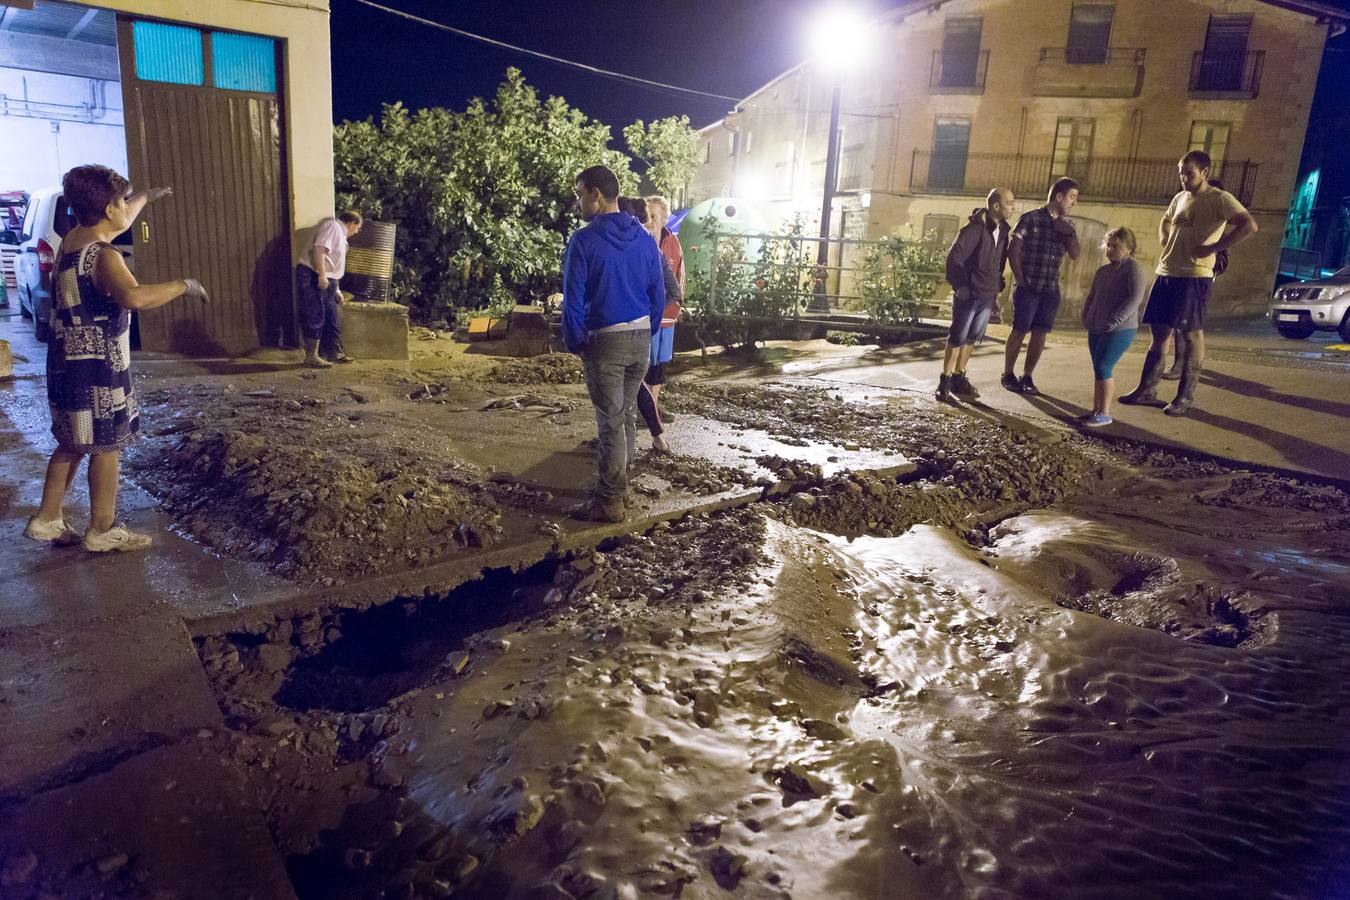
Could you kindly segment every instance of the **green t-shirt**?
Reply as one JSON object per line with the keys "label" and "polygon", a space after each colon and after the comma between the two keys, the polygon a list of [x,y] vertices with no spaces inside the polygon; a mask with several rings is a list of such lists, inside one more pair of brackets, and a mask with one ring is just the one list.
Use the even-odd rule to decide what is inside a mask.
{"label": "green t-shirt", "polygon": [[1164,216],[1168,234],[1156,268],[1157,275],[1177,277],[1213,277],[1214,254],[1196,259],[1194,249],[1199,246],[1215,242],[1222,236],[1226,223],[1235,215],[1246,212],[1245,208],[1233,195],[1222,189],[1212,187],[1194,195],[1183,190],[1174,196]]}

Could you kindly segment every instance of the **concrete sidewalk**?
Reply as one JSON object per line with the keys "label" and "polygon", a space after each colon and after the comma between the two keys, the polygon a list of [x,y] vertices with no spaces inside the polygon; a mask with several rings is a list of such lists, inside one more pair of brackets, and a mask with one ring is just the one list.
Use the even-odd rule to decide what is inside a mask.
{"label": "concrete sidewalk", "polygon": [[[1332,350],[1330,341],[1298,345],[1298,349],[1319,359],[1295,364],[1287,355],[1264,354],[1262,345],[1237,353],[1254,342],[1240,338],[1215,341],[1197,390],[1195,407],[1184,417],[1166,417],[1160,408],[1113,405],[1114,425],[1083,431],[1106,440],[1127,440],[1213,456],[1237,465],[1279,470],[1350,482],[1350,352]],[[1083,334],[1053,334],[1034,376],[1041,393],[1035,397],[1012,393],[1000,387],[1007,327],[991,326],[988,338],[972,357],[968,375],[982,394],[974,406],[1024,417],[1052,428],[1081,428],[1074,419],[1091,408],[1093,375]],[[891,348],[835,346],[822,342],[771,345],[783,358],[775,367],[781,376],[828,384],[847,384],[934,394],[941,368],[942,340]],[[1141,334],[1115,369],[1117,392],[1130,391],[1137,383],[1148,342]],[[1169,400],[1176,392],[1176,383],[1164,381],[1158,395]]]}

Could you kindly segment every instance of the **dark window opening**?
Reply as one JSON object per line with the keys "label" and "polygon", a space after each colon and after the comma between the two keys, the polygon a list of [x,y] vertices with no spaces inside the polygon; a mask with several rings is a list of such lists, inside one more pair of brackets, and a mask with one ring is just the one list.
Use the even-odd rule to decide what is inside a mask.
{"label": "dark window opening", "polygon": [[1066,61],[1071,64],[1103,64],[1108,61],[1110,38],[1115,6],[1106,4],[1083,4],[1072,7],[1066,52]]}

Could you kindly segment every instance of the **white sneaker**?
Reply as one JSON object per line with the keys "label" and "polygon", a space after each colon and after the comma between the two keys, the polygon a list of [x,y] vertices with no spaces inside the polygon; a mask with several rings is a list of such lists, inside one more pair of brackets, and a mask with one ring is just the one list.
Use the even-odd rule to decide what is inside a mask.
{"label": "white sneaker", "polygon": [[69,545],[80,541],[80,535],[68,526],[63,519],[43,521],[34,516],[29,519],[23,533],[25,537],[42,542],[50,543],[60,546]]}
{"label": "white sneaker", "polygon": [[147,549],[152,543],[150,535],[130,531],[123,523],[117,523],[106,531],[97,533],[92,527],[85,532],[83,540],[83,547],[90,552],[103,552],[112,551],[127,552]]}

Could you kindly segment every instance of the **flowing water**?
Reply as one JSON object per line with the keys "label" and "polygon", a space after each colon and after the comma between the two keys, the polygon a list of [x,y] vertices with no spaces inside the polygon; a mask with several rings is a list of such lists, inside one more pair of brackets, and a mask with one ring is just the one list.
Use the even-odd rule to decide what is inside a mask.
{"label": "flowing water", "polygon": [[379,797],[364,795],[292,866],[300,896],[633,897],[648,895],[835,898],[1022,897],[1342,897],[1350,890],[1350,507],[1343,492],[1204,464],[1103,468],[1075,498],[1001,522],[979,547],[942,528],[919,525],[896,537],[841,537],[794,525],[784,505],[689,521],[638,539],[532,590],[534,612],[471,638],[472,664],[458,677],[434,678],[400,705],[398,734],[371,752]]}

